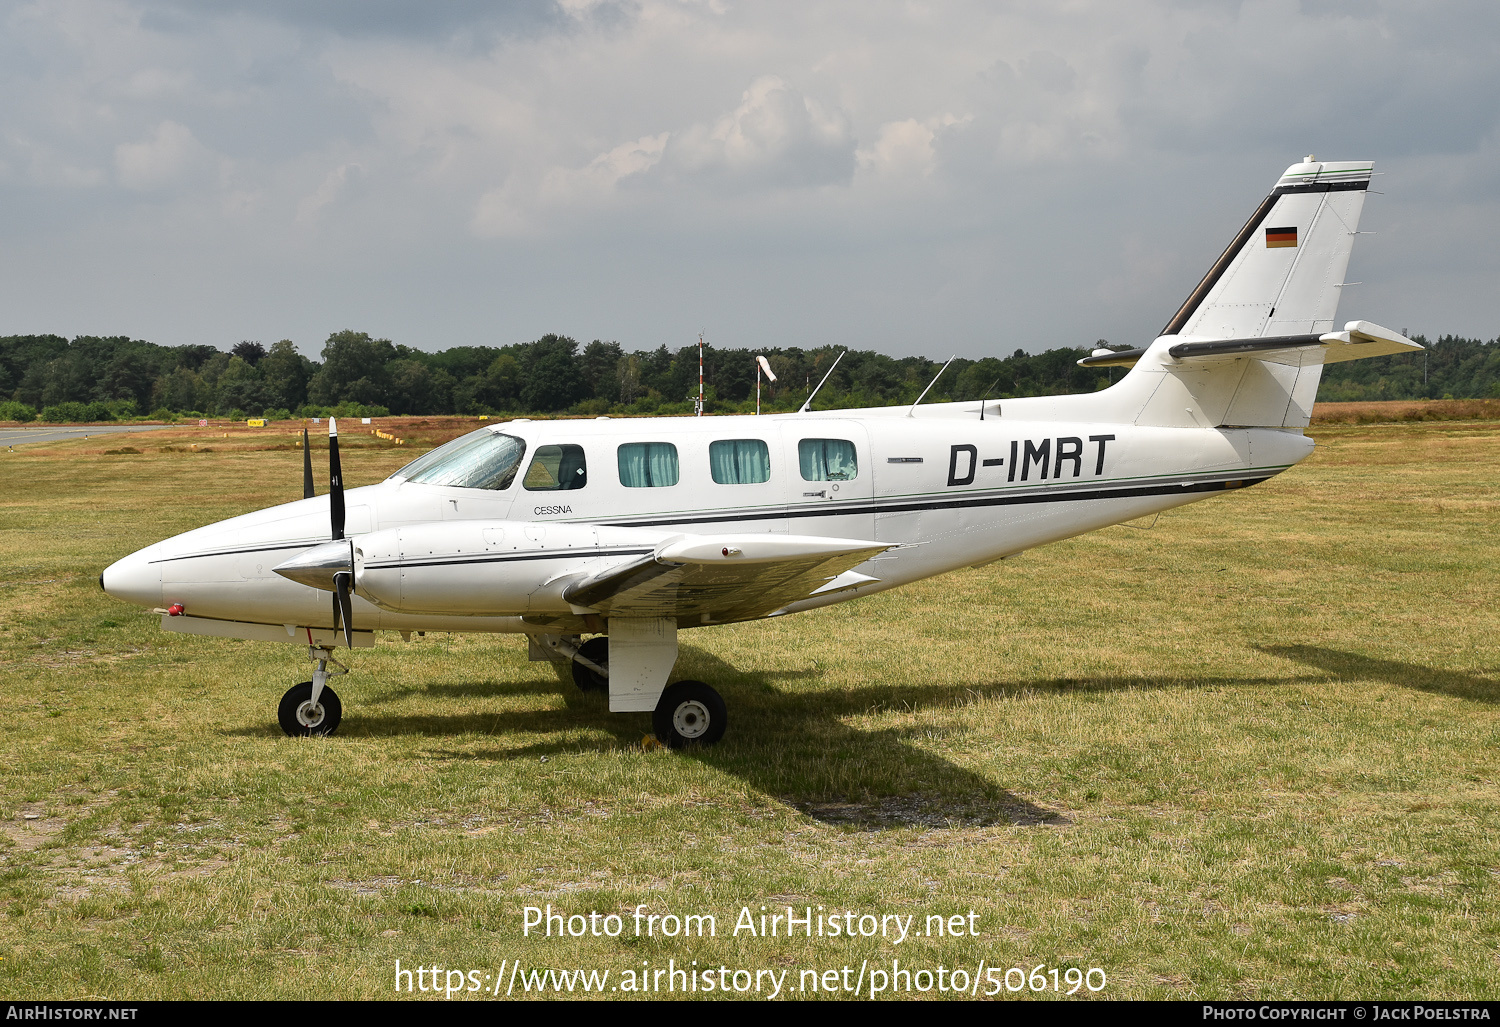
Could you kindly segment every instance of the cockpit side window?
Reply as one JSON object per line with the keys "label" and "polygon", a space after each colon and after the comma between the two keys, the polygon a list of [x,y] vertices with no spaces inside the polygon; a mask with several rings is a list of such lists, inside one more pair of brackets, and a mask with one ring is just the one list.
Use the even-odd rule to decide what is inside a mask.
{"label": "cockpit side window", "polygon": [[530,491],[549,491],[582,489],[587,484],[586,463],[583,448],[577,445],[564,444],[539,446],[523,478],[523,487]]}
{"label": "cockpit side window", "polygon": [[526,450],[526,443],[521,439],[482,428],[433,450],[397,471],[392,477],[415,483],[493,490],[506,490],[514,480]]}

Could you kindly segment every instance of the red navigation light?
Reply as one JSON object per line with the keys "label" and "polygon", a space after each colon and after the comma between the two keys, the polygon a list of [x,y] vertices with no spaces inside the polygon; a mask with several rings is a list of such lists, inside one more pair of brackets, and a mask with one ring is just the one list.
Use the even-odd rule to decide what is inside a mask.
{"label": "red navigation light", "polygon": [[175,603],[167,608],[168,615],[173,617],[185,615],[185,607],[180,603]]}

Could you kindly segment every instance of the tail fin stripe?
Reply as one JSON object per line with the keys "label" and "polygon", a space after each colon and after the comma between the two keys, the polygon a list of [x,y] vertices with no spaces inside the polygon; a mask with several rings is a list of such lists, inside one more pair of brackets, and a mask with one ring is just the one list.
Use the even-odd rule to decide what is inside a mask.
{"label": "tail fin stripe", "polygon": [[[1158,335],[1176,335],[1192,316],[1202,301],[1214,287],[1248,240],[1260,227],[1277,201],[1280,189],[1268,195],[1178,310]],[[1284,187],[1289,191],[1296,187]]]}
{"label": "tail fin stripe", "polygon": [[1310,193],[1344,191],[1367,191],[1369,187],[1369,182],[1367,178],[1362,180],[1350,181],[1319,182],[1301,183],[1277,187],[1272,194],[1273,198],[1284,194],[1297,193]]}

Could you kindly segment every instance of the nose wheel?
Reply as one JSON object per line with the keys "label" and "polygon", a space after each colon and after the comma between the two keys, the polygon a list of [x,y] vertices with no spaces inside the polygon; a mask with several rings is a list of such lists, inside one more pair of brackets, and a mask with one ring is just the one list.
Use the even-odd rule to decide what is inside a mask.
{"label": "nose wheel", "polygon": [[722,738],[726,725],[726,707],[724,701],[713,688],[702,682],[689,680],[675,683],[665,689],[652,716],[653,729],[657,740],[674,749],[680,749],[692,744],[710,746]]}
{"label": "nose wheel", "polygon": [[342,711],[340,699],[331,687],[324,686],[316,702],[312,698],[313,682],[309,681],[294,686],[285,693],[279,705],[278,717],[281,728],[289,736],[325,736],[333,734],[341,720]]}
{"label": "nose wheel", "polygon": [[[348,668],[334,659],[331,650],[310,645],[309,657],[315,666],[313,680],[295,685],[284,694],[278,708],[278,721],[283,731],[291,737],[326,736],[333,734],[341,721],[342,707],[338,695],[326,684],[329,677],[348,672]],[[335,669],[329,671],[330,663]]]}

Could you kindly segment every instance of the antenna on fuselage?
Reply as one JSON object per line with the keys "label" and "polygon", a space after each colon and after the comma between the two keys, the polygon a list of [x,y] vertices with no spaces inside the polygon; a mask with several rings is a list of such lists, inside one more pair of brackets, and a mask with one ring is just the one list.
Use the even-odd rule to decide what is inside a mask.
{"label": "antenna on fuselage", "polygon": [[923,391],[912,405],[906,416],[909,417],[914,417],[915,410],[922,400],[936,383],[947,368],[956,358],[956,354],[953,354],[943,366],[935,377]]}
{"label": "antenna on fuselage", "polygon": [[998,383],[1000,379],[998,376],[986,390],[980,401],[980,405],[979,412],[981,421],[985,420],[985,401]]}
{"label": "antenna on fuselage", "polygon": [[803,405],[798,410],[799,413],[810,411],[810,405],[813,399],[829,378],[843,356],[847,354],[848,350],[844,349],[838,356],[830,367],[828,372],[824,375],[817,387],[811,391]]}

